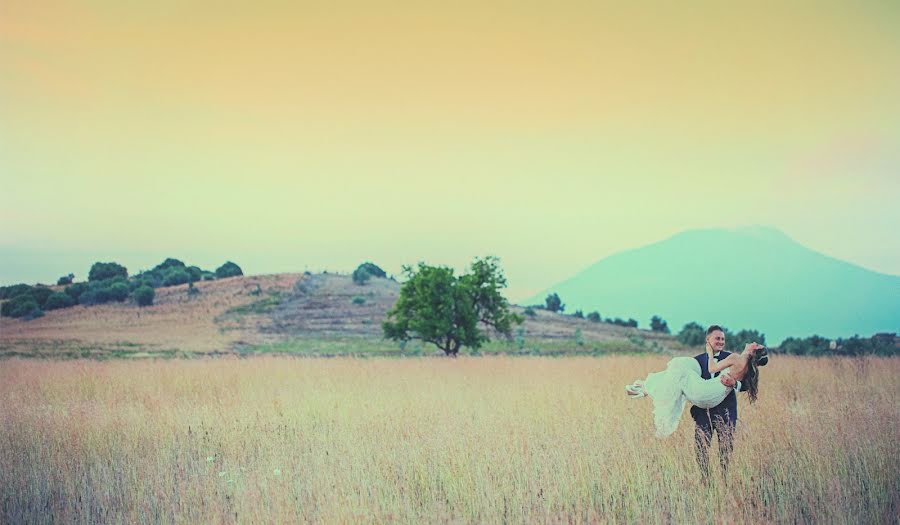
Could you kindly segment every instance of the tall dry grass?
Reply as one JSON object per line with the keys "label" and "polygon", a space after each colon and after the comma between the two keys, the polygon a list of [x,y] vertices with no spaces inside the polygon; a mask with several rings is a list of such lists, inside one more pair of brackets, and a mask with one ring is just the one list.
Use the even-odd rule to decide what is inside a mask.
{"label": "tall dry grass", "polygon": [[226,522],[651,522],[896,522],[900,501],[900,409],[897,402],[900,361],[891,359],[807,360],[778,357],[762,371],[760,401],[751,407],[742,395],[736,449],[727,478],[707,487],[700,483],[691,441],[692,423],[687,413],[674,437],[654,439],[648,400],[626,400],[622,384],[665,364],[665,358],[616,356],[600,358],[325,359],[276,358],[126,362],[0,360],[0,523]]}

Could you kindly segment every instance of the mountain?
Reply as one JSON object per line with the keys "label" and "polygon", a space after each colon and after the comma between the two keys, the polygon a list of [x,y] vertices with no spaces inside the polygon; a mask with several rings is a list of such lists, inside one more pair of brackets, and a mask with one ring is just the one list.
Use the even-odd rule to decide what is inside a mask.
{"label": "mountain", "polygon": [[585,270],[528,300],[523,304],[543,304],[547,294],[557,292],[570,312],[581,308],[585,313],[596,310],[604,317],[636,318],[644,328],[652,315],[661,315],[674,333],[691,320],[703,325],[720,324],[734,330],[746,328],[760,330],[773,345],[790,336],[821,335],[830,338],[898,331],[900,327],[900,276],[881,274],[816,252],[801,245],[776,229],[767,227],[728,229],[687,230],[660,242],[616,254],[601,260]]}

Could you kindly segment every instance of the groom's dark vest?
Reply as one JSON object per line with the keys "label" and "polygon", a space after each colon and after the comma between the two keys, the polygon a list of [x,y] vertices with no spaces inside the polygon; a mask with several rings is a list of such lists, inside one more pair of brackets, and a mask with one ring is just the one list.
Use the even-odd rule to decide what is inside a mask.
{"label": "groom's dark vest", "polygon": [[[710,415],[714,419],[721,418],[731,425],[735,425],[737,418],[737,398],[733,389],[720,404],[708,410]],[[708,362],[708,354],[704,353],[694,357],[700,365],[702,378],[709,379],[712,377],[709,371]],[[707,410],[692,405],[689,412],[696,422],[706,421],[707,415]],[[730,353],[722,350],[719,355],[719,361],[725,359]],[[742,390],[744,386],[742,383]]]}

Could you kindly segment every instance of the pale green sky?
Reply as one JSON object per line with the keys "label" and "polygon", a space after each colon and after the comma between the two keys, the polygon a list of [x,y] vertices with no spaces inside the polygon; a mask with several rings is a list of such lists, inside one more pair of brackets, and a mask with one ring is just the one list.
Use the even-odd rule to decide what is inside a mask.
{"label": "pale green sky", "polygon": [[232,258],[251,273],[329,269],[346,272],[368,258],[392,271],[418,260],[461,267],[477,255],[500,255],[514,300],[534,293],[617,251],[653,242],[687,228],[771,224],[812,249],[885,273],[899,274],[900,116],[900,9],[892,2],[725,5],[721,3],[627,7],[596,4],[460,3],[255,3],[224,9],[217,3],[9,2],[0,6],[0,182],[5,199],[0,212],[0,282],[49,281],[68,271],[84,276],[90,263],[102,256],[126,262],[132,272],[173,256],[207,267]]}

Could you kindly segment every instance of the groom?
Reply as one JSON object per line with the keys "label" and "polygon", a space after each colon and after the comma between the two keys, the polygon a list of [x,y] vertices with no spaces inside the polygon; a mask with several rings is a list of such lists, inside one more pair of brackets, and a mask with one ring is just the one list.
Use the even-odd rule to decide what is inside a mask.
{"label": "groom", "polygon": [[[743,385],[726,374],[722,379],[722,383],[726,386],[735,388],[720,404],[708,410],[692,406],[690,412],[695,422],[695,437],[696,455],[704,480],[708,480],[709,472],[709,448],[713,433],[717,434],[718,439],[720,463],[724,473],[726,473],[730,455],[733,449],[733,439],[737,418],[737,402],[735,392],[747,390],[747,384]],[[694,357],[699,363],[703,380],[712,378],[709,370],[709,354],[713,355],[716,362],[721,361],[731,353],[724,351],[725,341],[724,329],[717,325],[708,327],[706,339],[707,352]]]}

